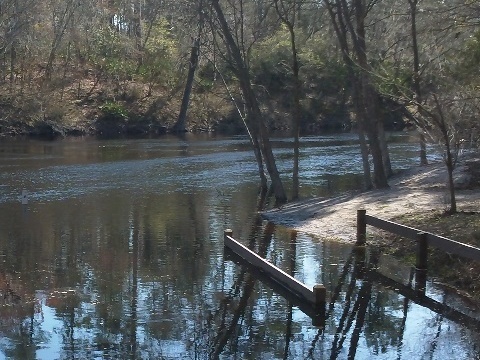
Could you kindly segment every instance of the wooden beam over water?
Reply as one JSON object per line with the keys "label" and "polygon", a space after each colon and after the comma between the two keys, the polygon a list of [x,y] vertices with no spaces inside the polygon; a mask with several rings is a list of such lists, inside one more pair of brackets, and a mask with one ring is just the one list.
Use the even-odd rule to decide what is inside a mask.
{"label": "wooden beam over water", "polygon": [[234,233],[230,230],[225,230],[224,235],[224,246],[228,248],[245,260],[253,266],[261,270],[282,286],[316,306],[324,305],[326,300],[326,288],[322,285],[317,284],[310,290],[307,286],[272,264],[248,248],[237,241],[232,237]]}

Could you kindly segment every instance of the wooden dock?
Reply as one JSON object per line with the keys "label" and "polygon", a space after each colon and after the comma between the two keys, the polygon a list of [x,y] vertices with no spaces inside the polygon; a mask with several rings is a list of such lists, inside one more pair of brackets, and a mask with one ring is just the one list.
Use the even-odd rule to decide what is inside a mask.
{"label": "wooden dock", "polygon": [[256,268],[260,270],[277,283],[289,291],[304,299],[315,307],[319,308],[325,305],[326,299],[326,290],[324,286],[319,284],[314,285],[312,289],[308,288],[307,286],[272,264],[248,248],[237,241],[232,237],[234,233],[230,230],[225,230],[224,235],[224,246]]}

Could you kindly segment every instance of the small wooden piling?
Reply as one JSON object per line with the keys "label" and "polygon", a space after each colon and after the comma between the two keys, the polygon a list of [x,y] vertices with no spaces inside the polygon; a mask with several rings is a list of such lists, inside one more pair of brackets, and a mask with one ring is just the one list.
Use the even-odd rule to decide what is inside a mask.
{"label": "small wooden piling", "polygon": [[356,244],[354,245],[360,246],[364,246],[366,243],[366,210],[364,209],[358,209],[357,212],[357,237]]}
{"label": "small wooden piling", "polygon": [[322,306],[325,304],[326,298],[326,290],[325,286],[320,284],[316,284],[313,288],[314,299],[315,299],[314,305],[317,307]]}
{"label": "small wooden piling", "polygon": [[416,269],[415,272],[415,291],[419,292],[420,294],[425,295],[427,278],[427,270],[421,269]]}
{"label": "small wooden piling", "polygon": [[324,286],[319,284],[315,285],[311,291],[307,286],[272,264],[248,248],[241,244],[232,237],[233,233],[230,229],[224,230],[224,246],[228,248],[255,267],[261,270],[285,288],[307,300],[313,305],[320,308],[326,301],[326,290]]}
{"label": "small wooden piling", "polygon": [[423,232],[419,232],[417,235],[417,245],[416,264],[416,268],[419,270],[425,270],[426,272],[428,265],[428,244],[427,233]]}

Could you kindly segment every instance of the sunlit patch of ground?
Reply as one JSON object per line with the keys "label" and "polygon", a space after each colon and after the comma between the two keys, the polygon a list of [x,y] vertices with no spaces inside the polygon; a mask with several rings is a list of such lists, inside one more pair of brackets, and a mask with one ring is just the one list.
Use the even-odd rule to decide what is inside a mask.
{"label": "sunlit patch of ground", "polygon": [[[356,236],[356,209],[366,209],[368,214],[390,220],[476,246],[480,248],[480,187],[456,190],[458,213],[453,215],[446,215],[445,211],[449,208],[449,193],[447,187],[447,172],[443,162],[422,167],[416,167],[401,173],[391,179],[389,189],[375,190],[362,193],[352,193],[333,198],[315,198],[289,204],[262,214],[266,219],[278,224],[282,224],[302,232],[311,234],[321,239],[331,239],[354,243]],[[470,261],[431,249],[429,260],[429,272],[439,279],[439,281],[459,292],[466,292],[467,296],[480,301],[480,263]],[[382,251],[400,257],[410,258],[415,250],[415,244],[411,241],[367,227],[367,241],[370,246],[380,247]],[[455,173],[456,180],[463,181],[467,167],[460,164]]]}

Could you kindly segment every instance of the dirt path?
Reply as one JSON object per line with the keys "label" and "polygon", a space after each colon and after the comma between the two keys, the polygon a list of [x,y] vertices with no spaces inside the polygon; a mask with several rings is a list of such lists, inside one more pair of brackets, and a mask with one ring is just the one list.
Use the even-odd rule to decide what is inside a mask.
{"label": "dirt path", "polygon": [[[337,239],[343,241],[354,241],[356,234],[356,210],[362,208],[366,209],[368,214],[388,219],[398,215],[436,209],[447,209],[449,202],[449,194],[446,189],[447,175],[444,163],[438,163],[422,167],[416,167],[396,175],[390,182],[390,189],[348,194],[332,198],[315,198],[288,204],[278,209],[267,211],[262,214],[265,218],[275,223],[284,225],[291,228],[323,238]],[[480,211],[480,189],[456,191],[458,209],[462,211]],[[458,166],[455,172],[456,182],[461,182],[464,176],[465,166]]]}

